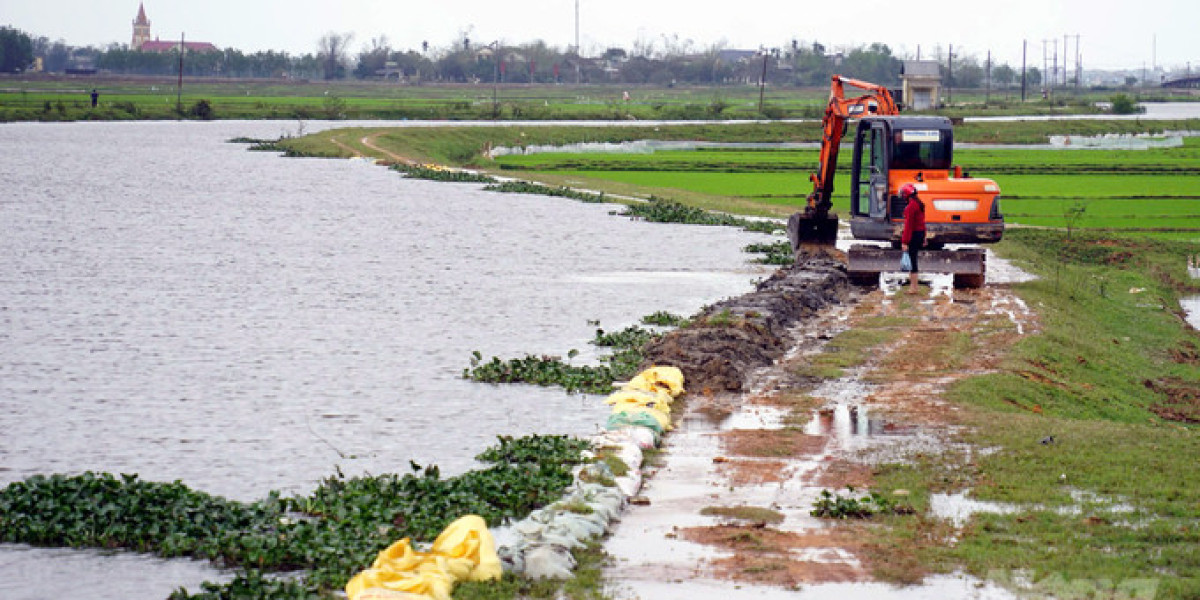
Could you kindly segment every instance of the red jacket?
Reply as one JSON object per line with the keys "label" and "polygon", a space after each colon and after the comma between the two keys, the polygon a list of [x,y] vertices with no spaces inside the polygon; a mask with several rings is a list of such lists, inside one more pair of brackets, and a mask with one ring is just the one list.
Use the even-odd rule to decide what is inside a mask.
{"label": "red jacket", "polygon": [[924,207],[920,200],[914,196],[910,198],[904,212],[904,226],[902,232],[902,244],[909,244],[911,240],[913,232],[918,231],[924,232],[926,228]]}

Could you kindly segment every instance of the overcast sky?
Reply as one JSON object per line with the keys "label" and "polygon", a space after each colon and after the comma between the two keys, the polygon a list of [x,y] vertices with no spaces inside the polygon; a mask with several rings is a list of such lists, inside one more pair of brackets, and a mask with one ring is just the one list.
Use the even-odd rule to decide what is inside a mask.
{"label": "overcast sky", "polygon": [[[1190,62],[1200,70],[1200,3],[1195,0],[869,0],[821,2],[800,0],[759,0],[755,2],[706,2],[671,0],[145,0],[145,8],[155,36],[177,40],[182,31],[188,39],[246,51],[281,50],[294,54],[315,52],[318,39],[327,32],[354,33],[354,51],[383,34],[395,49],[420,49],[422,40],[442,49],[466,34],[473,42],[517,44],[539,40],[563,49],[575,43],[577,5],[580,43],[586,56],[612,46],[630,49],[637,43],[663,49],[665,37],[701,50],[717,45],[741,49],[788,46],[794,38],[806,46],[816,41],[832,49],[883,41],[899,56],[929,58],[940,47],[943,53],[953,44],[955,55],[974,54],[982,60],[990,49],[994,62],[1020,67],[1022,40],[1028,40],[1029,66],[1041,66],[1043,40],[1049,56],[1056,41],[1060,56],[1076,54],[1076,34],[1084,68],[1184,67]],[[137,0],[0,0],[0,24],[74,45],[129,44]],[[1069,50],[1063,51],[1064,36],[1069,36]]]}

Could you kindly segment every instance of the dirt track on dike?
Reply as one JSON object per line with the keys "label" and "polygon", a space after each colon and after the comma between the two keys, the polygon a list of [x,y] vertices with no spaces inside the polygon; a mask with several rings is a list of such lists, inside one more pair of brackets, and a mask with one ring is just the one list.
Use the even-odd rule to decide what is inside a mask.
{"label": "dirt track on dike", "polygon": [[[615,562],[608,570],[613,597],[624,599],[712,599],[793,597],[800,588],[806,598],[946,597],[1006,598],[1007,592],[966,577],[938,575],[906,588],[874,581],[875,571],[906,572],[910,583],[923,581],[921,566],[871,545],[866,524],[817,519],[809,514],[822,489],[873,488],[874,465],[944,449],[959,422],[959,409],[940,398],[942,390],[960,378],[994,369],[1005,348],[1038,327],[1034,317],[991,270],[992,283],[980,290],[952,290],[936,284],[914,297],[886,284],[876,289],[852,287],[838,261],[816,258],[778,272],[754,292],[710,306],[694,326],[670,334],[647,350],[648,362],[678,365],[684,372],[689,393],[657,466],[649,467],[641,498],[627,512],[604,548]],[[888,340],[865,350],[865,360],[833,377],[815,375],[814,362],[839,333],[893,322]],[[970,339],[965,354],[951,341]]]}

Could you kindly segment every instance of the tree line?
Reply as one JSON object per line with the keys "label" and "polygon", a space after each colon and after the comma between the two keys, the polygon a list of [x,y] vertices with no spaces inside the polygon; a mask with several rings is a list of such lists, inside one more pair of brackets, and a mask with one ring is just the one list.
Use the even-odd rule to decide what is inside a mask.
{"label": "tree line", "polygon": [[[186,76],[263,78],[393,80],[411,83],[590,83],[674,85],[757,84],[760,80],[775,86],[824,86],[835,73],[897,87],[903,61],[886,45],[878,43],[832,50],[819,43],[802,43],[796,39],[783,46],[746,51],[715,45],[705,48],[667,36],[656,42],[639,41],[630,48],[611,47],[596,57],[583,57],[574,51],[552,47],[540,40],[521,44],[479,43],[465,35],[443,48],[433,48],[425,41],[416,49],[397,49],[383,36],[370,39],[354,54],[352,34],[329,32],[318,41],[315,52],[298,55],[274,51],[248,53],[232,48],[206,53],[188,52],[182,65]],[[174,75],[179,71],[179,51],[143,52],[115,43],[103,48],[70,46],[63,41],[33,36],[9,27],[0,27],[0,72],[22,72],[31,68],[37,58],[45,72],[59,73],[77,69],[129,75]],[[952,67],[941,60],[943,81],[954,88],[1020,85],[1021,73],[1007,65],[988,66],[972,56],[956,56]],[[1026,72],[1028,85],[1039,85],[1041,77],[1036,68]]]}

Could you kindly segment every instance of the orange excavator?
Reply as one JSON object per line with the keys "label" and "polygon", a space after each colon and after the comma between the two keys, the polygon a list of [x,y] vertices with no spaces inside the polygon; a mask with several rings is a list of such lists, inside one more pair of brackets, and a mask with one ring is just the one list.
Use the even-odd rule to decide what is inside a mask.
{"label": "orange excavator", "polygon": [[[888,88],[834,74],[830,98],[823,120],[824,128],[818,171],[810,176],[813,186],[804,211],[790,216],[787,230],[793,251],[818,251],[837,243],[838,215],[831,213],[834,175],[841,143],[851,119],[857,119],[850,175],[850,229],[854,239],[889,243],[884,245],[855,244],[847,254],[850,278],[863,283],[876,283],[880,272],[899,270],[901,255],[900,244],[905,203],[897,194],[904,184],[914,184],[926,207],[926,245],[919,258],[922,271],[954,274],[955,287],[981,287],[985,280],[985,252],[980,248],[945,249],[945,244],[985,244],[1001,241],[1004,224],[999,202],[1000,188],[993,180],[966,176],[960,167],[952,166],[953,128],[949,118],[933,116],[901,116]],[[862,89],[866,94],[847,98],[845,86]]]}

